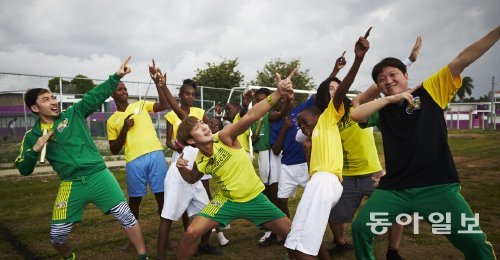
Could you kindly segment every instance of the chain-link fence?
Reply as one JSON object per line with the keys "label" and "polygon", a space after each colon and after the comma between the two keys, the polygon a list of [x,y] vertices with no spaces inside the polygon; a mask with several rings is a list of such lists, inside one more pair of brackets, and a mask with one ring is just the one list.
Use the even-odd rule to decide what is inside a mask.
{"label": "chain-link fence", "polygon": [[[24,104],[24,92],[31,88],[43,88],[50,89],[56,97],[62,111],[80,100],[85,92],[104,81],[103,79],[75,78],[4,73],[0,73],[0,177],[6,170],[17,175],[17,170],[12,169],[14,160],[18,153],[20,144],[25,132],[32,127],[37,118]],[[96,112],[87,118],[88,129],[106,160],[111,155],[107,140],[106,121],[116,110],[116,106],[110,97],[101,107],[97,108]],[[202,107],[209,117],[215,116],[215,107],[218,103],[222,105],[228,102],[230,93],[232,93],[231,102],[240,102],[243,90],[234,90],[218,88],[212,88],[200,86],[196,91],[197,97],[193,106]],[[150,82],[123,81],[127,88],[129,95],[129,103],[139,100],[157,101],[158,95],[154,83]],[[166,122],[163,116],[171,110],[167,110],[150,114],[159,139],[165,144],[166,128]],[[174,96],[178,94],[180,85],[171,84],[167,86]]]}

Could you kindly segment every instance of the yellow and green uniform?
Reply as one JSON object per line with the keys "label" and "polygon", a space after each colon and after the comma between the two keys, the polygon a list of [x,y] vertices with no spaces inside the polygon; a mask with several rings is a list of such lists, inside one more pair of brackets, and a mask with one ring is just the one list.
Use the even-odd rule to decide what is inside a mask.
{"label": "yellow and green uniform", "polygon": [[[106,213],[120,202],[126,200],[116,180],[106,167],[102,157],[88,132],[86,118],[94,112],[111,94],[115,89],[120,79],[116,74],[111,76],[108,80],[84,94],[82,100],[76,103],[60,114],[51,125],[44,125],[43,128],[49,128],[54,133],[47,143],[46,154],[46,159],[51,165],[62,181],[60,186],[60,190],[54,206],[54,216],[53,223],[63,223],[80,221],[82,216],[81,212],[89,202],[93,202]],[[43,134],[42,125],[38,118],[31,130],[27,131],[23,139],[19,155],[14,163],[22,175],[28,175],[32,173],[38,159],[39,154],[32,149],[37,141]],[[71,202],[76,200],[84,202],[77,204]]]}
{"label": "yellow and green uniform", "polygon": [[317,172],[326,172],[337,175],[340,180],[342,180],[343,155],[339,130],[337,123],[341,118],[344,113],[344,108],[343,103],[338,112],[334,107],[333,102],[329,102],[328,106],[325,110],[319,117],[316,125],[312,133],[311,138],[312,146],[309,173],[312,175]]}
{"label": "yellow and green uniform", "polygon": [[203,216],[219,222],[225,225],[230,223],[233,219],[240,218],[244,218],[253,222],[257,225],[286,216],[261,193],[265,187],[256,173],[252,163],[248,158],[247,154],[243,148],[237,149],[232,148],[224,144],[219,138],[218,133],[214,135],[212,152],[212,156],[206,156],[199,152],[196,160],[196,164],[199,171],[204,174],[210,174],[216,182],[219,189],[219,193],[215,197],[199,214]]}
{"label": "yellow and green uniform", "polygon": [[124,125],[124,120],[127,116],[132,114],[131,118],[134,120],[134,126],[128,130],[125,142],[125,160],[129,162],[143,155],[154,151],[163,150],[163,148],[158,138],[151,119],[149,112],[154,112],[153,107],[155,102],[145,101],[138,101],[128,105],[125,111],[117,111],[107,120],[107,126],[108,140],[116,140]]}
{"label": "yellow and green uniform", "polygon": [[219,193],[231,201],[240,202],[248,201],[254,198],[264,190],[264,186],[256,173],[252,163],[248,158],[248,156],[243,148],[237,149],[231,148],[220,141],[218,133],[213,136],[213,143],[212,156],[208,157],[199,152],[196,161],[197,167],[200,172],[204,174],[210,174],[216,182],[219,188]]}

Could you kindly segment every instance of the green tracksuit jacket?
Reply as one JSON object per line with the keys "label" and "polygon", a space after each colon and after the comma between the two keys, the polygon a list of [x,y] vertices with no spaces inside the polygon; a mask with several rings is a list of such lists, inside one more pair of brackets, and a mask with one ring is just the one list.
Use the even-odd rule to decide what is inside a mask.
{"label": "green tracksuit jacket", "polygon": [[[75,180],[82,176],[86,176],[107,168],[101,155],[95,145],[86,126],[86,118],[92,114],[112,93],[119,83],[120,77],[114,74],[108,80],[94,88],[85,94],[81,101],[76,103],[60,114],[60,118],[55,119],[52,130],[54,134],[47,144],[46,158],[62,180]],[[38,139],[43,134],[40,125],[40,119],[38,119],[31,130],[27,131],[21,144],[20,153],[15,162],[16,166],[22,175],[28,175],[32,173],[38,158],[38,153],[32,149]]]}

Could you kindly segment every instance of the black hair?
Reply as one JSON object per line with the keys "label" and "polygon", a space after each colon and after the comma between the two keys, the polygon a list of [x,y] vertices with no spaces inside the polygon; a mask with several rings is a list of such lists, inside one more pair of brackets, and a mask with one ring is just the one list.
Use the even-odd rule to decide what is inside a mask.
{"label": "black hair", "polygon": [[396,58],[391,57],[387,57],[375,65],[372,70],[372,78],[376,84],[377,82],[377,77],[380,72],[382,72],[383,69],[387,67],[394,67],[399,69],[404,75],[407,71],[407,68],[405,64],[400,60]]}
{"label": "black hair", "polygon": [[32,106],[36,104],[37,97],[41,95],[46,93],[50,93],[50,91],[46,89],[42,88],[34,88],[26,91],[24,99],[25,104],[33,113],[38,114],[32,110],[31,107]]}
{"label": "black hair", "polygon": [[219,129],[222,130],[223,126],[223,124],[221,120],[219,119],[221,118],[215,117],[211,117],[207,122],[213,119],[217,120],[218,126],[219,124]]}
{"label": "black hair", "polygon": [[255,95],[264,94],[265,96],[269,96],[271,93],[271,91],[267,88],[262,88],[258,89],[255,93]]}
{"label": "black hair", "polygon": [[[337,77],[329,77],[320,84],[317,90],[316,96],[315,99],[315,105],[321,112],[322,113],[327,108],[329,103],[333,97],[330,96],[330,90],[329,92],[330,83],[333,81],[337,82],[340,86],[341,82]],[[344,114],[339,122],[340,123],[345,123],[348,121],[351,104],[351,101],[346,95],[343,100],[344,108]]]}
{"label": "black hair", "polygon": [[183,93],[187,87],[192,87],[195,91],[197,87],[196,82],[191,79],[186,79],[182,81],[184,82],[183,83],[181,87],[180,88],[179,93]]}
{"label": "black hair", "polygon": [[304,112],[309,113],[316,116],[320,116],[322,113],[322,111],[318,108],[315,106],[310,106],[312,107],[307,107],[302,110],[299,114]]}

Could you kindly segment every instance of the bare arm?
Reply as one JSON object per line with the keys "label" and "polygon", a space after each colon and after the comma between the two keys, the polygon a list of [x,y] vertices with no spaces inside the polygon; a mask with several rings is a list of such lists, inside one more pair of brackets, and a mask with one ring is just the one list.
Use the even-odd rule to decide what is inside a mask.
{"label": "bare arm", "polygon": [[369,48],[369,43],[367,39],[372,28],[371,26],[366,33],[364,37],[359,38],[355,45],[355,58],[354,62],[346,76],[341,83],[338,88],[333,98],[333,103],[337,111],[342,104],[343,100],[347,93],[354,80],[365,55]]}
{"label": "bare arm", "polygon": [[176,163],[176,167],[178,168],[181,175],[183,179],[187,182],[191,184],[195,183],[203,177],[203,173],[199,172],[196,163],[193,164],[193,168],[191,169],[187,168],[188,164],[188,160],[183,159],[183,154],[181,154],[177,160]]}
{"label": "bare arm", "polygon": [[271,109],[271,107],[275,104],[280,100],[282,96],[289,95],[293,90],[292,88],[291,77],[295,74],[296,70],[295,68],[290,75],[286,79],[282,80],[279,74],[277,74],[277,90],[269,96],[267,100],[263,100],[254,106],[248,111],[246,115],[237,122],[229,125],[222,129],[219,133],[219,137],[224,143],[228,145],[232,145],[235,141],[238,135],[239,135],[246,131],[250,126],[267,112]]}
{"label": "bare arm", "polygon": [[388,105],[398,103],[405,100],[411,104],[413,98],[411,94],[416,89],[411,89],[413,90],[406,91],[395,95],[389,96],[372,101],[361,105],[354,110],[350,114],[350,118],[354,121],[360,123],[365,123],[371,115]]}
{"label": "bare arm", "polygon": [[463,71],[467,67],[489,50],[500,38],[500,25],[495,28],[483,37],[471,45],[466,48],[455,58],[448,64],[451,73],[453,77],[458,77]]}
{"label": "bare arm", "polygon": [[283,124],[281,128],[278,136],[275,142],[272,146],[272,150],[275,155],[279,155],[281,152],[283,148],[283,144],[286,133],[292,125],[292,121],[291,120],[289,117],[285,117]]}
{"label": "bare arm", "polygon": [[124,119],[124,123],[122,128],[116,140],[109,140],[109,144],[112,154],[117,155],[120,151],[125,143],[127,134],[129,129],[134,125],[134,121],[130,117],[134,114],[130,114]]}
{"label": "bare arm", "polygon": [[336,60],[335,65],[329,77],[336,77],[336,76],[341,69],[346,65],[346,60],[344,56],[346,52],[347,51],[344,51],[341,57],[340,57]]}
{"label": "bare arm", "polygon": [[172,109],[181,120],[183,120],[188,117],[188,114],[180,108],[180,107],[175,99],[172,95],[166,84],[167,79],[166,74],[162,74],[161,70],[160,69],[155,67],[154,63],[153,62],[153,66],[149,66],[150,75],[153,80],[157,86],[157,87],[160,86],[164,95],[165,95],[168,103]]}
{"label": "bare arm", "polygon": [[355,97],[353,98],[352,103],[353,107],[357,107],[360,105],[370,101],[374,100],[379,97],[380,97],[380,92],[376,84],[372,84],[368,89],[363,92],[359,94]]}

